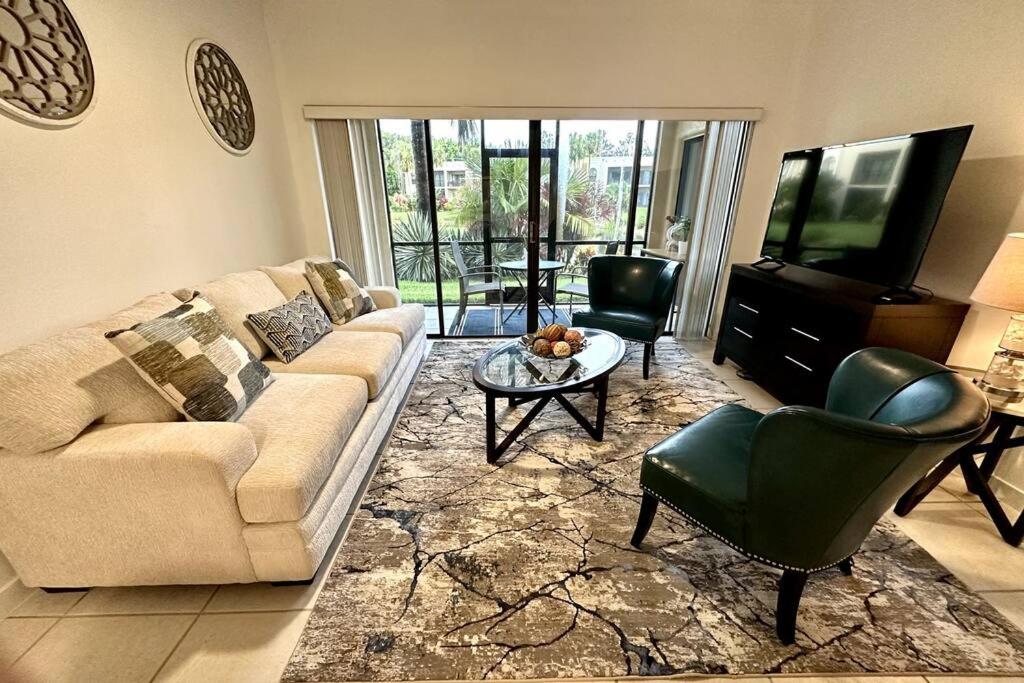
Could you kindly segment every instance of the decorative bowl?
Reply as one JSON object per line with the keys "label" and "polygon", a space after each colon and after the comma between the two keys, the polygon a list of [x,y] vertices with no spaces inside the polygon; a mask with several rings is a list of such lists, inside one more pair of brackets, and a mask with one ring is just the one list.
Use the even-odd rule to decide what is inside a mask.
{"label": "decorative bowl", "polygon": [[524,353],[531,358],[549,362],[556,361],[562,361],[570,359],[586,348],[588,341],[585,336],[576,346],[570,345],[572,351],[569,355],[560,357],[553,354],[543,355],[536,353],[533,349],[533,343],[539,338],[537,334],[530,333],[520,337],[519,342]]}

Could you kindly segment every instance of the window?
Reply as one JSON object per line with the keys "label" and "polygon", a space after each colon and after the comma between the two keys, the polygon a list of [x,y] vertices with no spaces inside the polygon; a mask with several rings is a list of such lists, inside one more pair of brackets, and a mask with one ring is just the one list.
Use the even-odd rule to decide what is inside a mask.
{"label": "window", "polygon": [[[531,166],[530,123],[522,120],[380,120],[379,127],[396,275],[403,300],[428,304],[428,332],[441,335],[522,334],[527,323],[524,312],[515,308],[527,295],[525,283],[517,281],[513,264],[523,258],[527,233]],[[563,262],[568,271],[583,272],[590,257],[610,251],[637,254],[647,243],[660,124],[656,121],[549,120],[541,122],[539,160],[541,259]],[[502,275],[507,310],[500,324],[496,322],[497,290],[476,293],[463,302],[460,272],[465,268],[482,268],[484,283]],[[538,292],[550,320],[554,301],[564,319],[567,294],[556,292],[551,279]],[[433,205],[426,189],[433,180]]]}
{"label": "window", "polygon": [[851,184],[860,185],[887,185],[892,177],[900,154],[900,149],[887,151],[869,152],[858,155],[852,175]]}

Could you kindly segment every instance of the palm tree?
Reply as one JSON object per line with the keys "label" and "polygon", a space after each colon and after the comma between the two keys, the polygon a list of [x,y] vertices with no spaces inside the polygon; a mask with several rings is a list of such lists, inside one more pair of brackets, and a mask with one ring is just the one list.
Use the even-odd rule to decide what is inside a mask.
{"label": "palm tree", "polygon": [[429,215],[432,198],[430,197],[426,150],[426,131],[425,120],[411,120],[412,151],[417,199],[416,206],[418,211],[425,215]]}
{"label": "palm tree", "polygon": [[[492,235],[525,239],[528,225],[528,160],[523,158],[508,158],[492,161],[490,168]],[[559,237],[566,240],[579,240],[592,236],[599,224],[614,217],[615,206],[592,185],[585,165],[574,165],[563,191],[566,195],[565,212]],[[455,220],[468,239],[482,239],[482,191],[479,181],[473,181],[462,187],[455,201]],[[548,184],[541,185],[541,213],[550,212]],[[548,178],[549,161],[544,159],[541,171],[542,178]],[[479,164],[470,164],[470,168],[479,176]]]}
{"label": "palm tree", "polygon": [[466,145],[472,142],[477,138],[479,130],[479,122],[476,120],[456,120],[451,123],[457,128],[457,138],[460,144]]}

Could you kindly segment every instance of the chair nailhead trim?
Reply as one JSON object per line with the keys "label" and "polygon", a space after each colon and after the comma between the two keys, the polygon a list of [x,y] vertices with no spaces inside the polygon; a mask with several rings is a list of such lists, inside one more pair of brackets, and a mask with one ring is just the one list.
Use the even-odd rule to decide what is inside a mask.
{"label": "chair nailhead trim", "polygon": [[811,573],[821,571],[835,567],[851,557],[852,555],[830,564],[810,569],[798,568],[773,561],[750,552],[725,538],[698,521],[669,501],[646,487],[640,486],[643,491],[651,495],[690,522],[733,549],[750,558],[760,562],[780,569],[806,573]]}

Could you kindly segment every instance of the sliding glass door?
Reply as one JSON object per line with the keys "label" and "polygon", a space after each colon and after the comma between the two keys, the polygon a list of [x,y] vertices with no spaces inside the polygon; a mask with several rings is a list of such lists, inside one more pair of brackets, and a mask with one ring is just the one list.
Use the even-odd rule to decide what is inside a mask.
{"label": "sliding glass door", "polygon": [[554,321],[570,324],[572,312],[586,306],[586,265],[596,254],[639,254],[647,244],[659,125],[657,121],[380,120],[378,124],[397,281],[404,301],[424,303],[428,310],[428,332],[440,336],[514,336]]}

